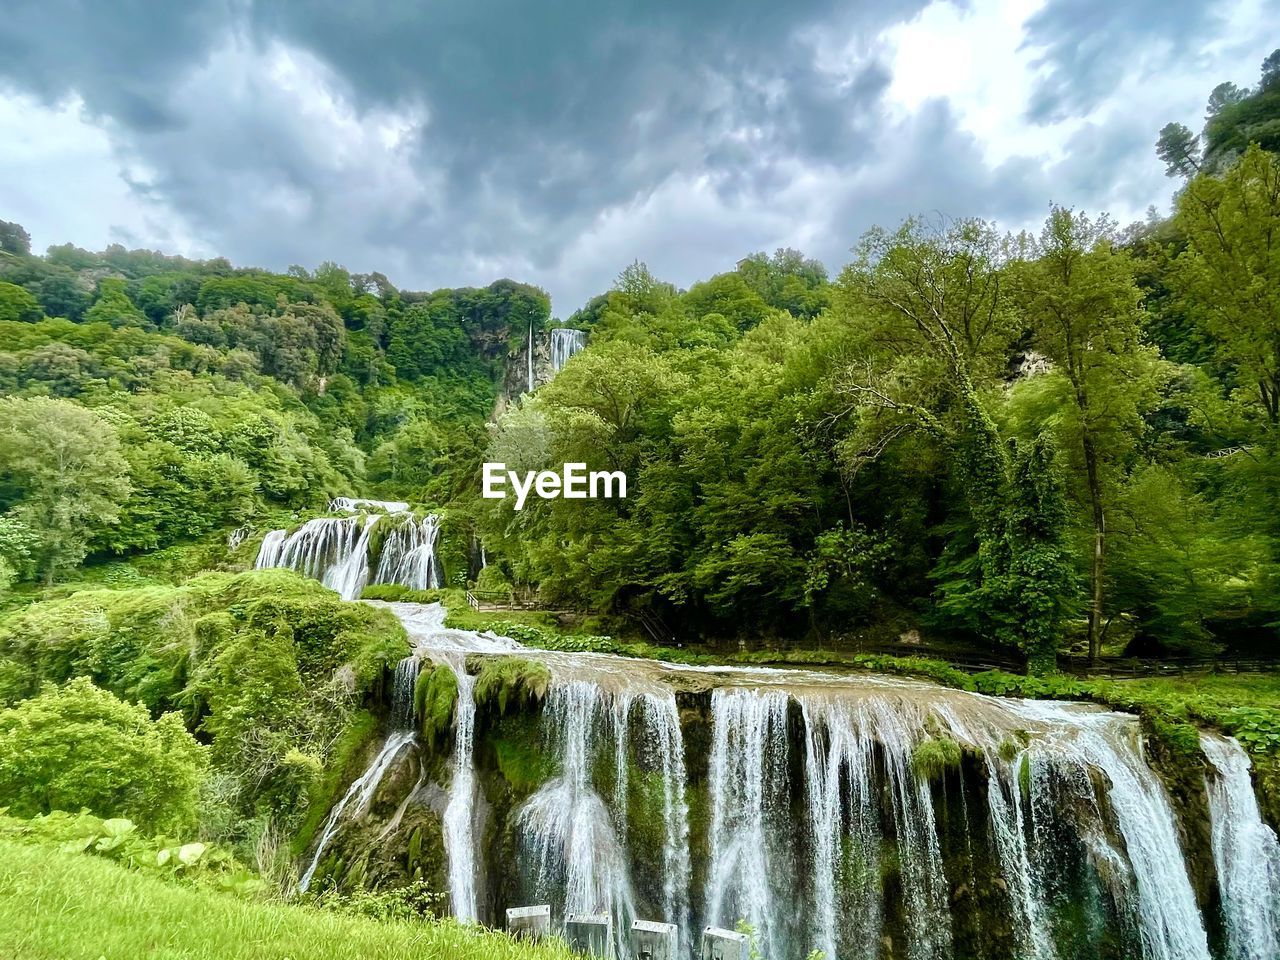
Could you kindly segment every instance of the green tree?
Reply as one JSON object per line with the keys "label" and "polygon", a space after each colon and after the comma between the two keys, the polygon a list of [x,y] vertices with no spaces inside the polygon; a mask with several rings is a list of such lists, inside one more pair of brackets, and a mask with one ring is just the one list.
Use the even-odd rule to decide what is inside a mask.
{"label": "green tree", "polygon": [[33,288],[36,296],[43,308],[45,314],[51,317],[63,317],[75,321],[80,321],[91,303],[91,297],[74,275],[57,273],[40,280]]}
{"label": "green tree", "polygon": [[1187,311],[1212,339],[1220,362],[1233,371],[1238,389],[1254,396],[1269,431],[1280,425],[1280,158],[1254,146],[1220,178],[1203,173],[1190,182],[1178,200],[1175,222],[1185,236],[1186,246],[1176,260],[1170,283]]}
{"label": "green tree", "polygon": [[1074,415],[1067,419],[1070,439],[1081,459],[1086,501],[1092,527],[1088,640],[1091,659],[1099,655],[1104,609],[1104,582],[1107,546],[1107,503],[1116,479],[1144,427],[1143,417],[1158,401],[1154,354],[1140,342],[1143,310],[1131,260],[1111,245],[1112,225],[1105,218],[1094,220],[1070,209],[1054,208],[1031,252],[1032,257],[1016,269],[1016,297],[1032,333],[1034,343],[1067,381]]}
{"label": "green tree", "polygon": [[1156,145],[1157,156],[1166,163],[1166,175],[1171,176],[1191,177],[1200,170],[1201,164],[1199,137],[1183,124],[1172,122],[1165,125],[1161,130]]}
{"label": "green tree", "polygon": [[0,253],[7,254],[11,256],[29,256],[31,251],[29,234],[21,225],[14,222],[0,221]]}
{"label": "green tree", "polygon": [[130,818],[146,831],[183,832],[195,827],[197,798],[208,766],[206,751],[186,730],[179,715],[168,712],[153,721],[144,706],[125,703],[85,678],[77,678],[60,688],[48,684],[39,695],[0,712],[0,804],[19,816],[30,817],[58,810],[74,812],[86,807],[98,815]]}
{"label": "green tree", "polygon": [[68,400],[41,398],[0,398],[0,507],[26,526],[38,540],[32,555],[37,569],[49,583],[60,572],[81,562],[95,539],[102,536],[118,520],[120,505],[130,493],[127,464],[121,455],[117,430],[97,414]]}
{"label": "green tree", "polygon": [[[847,447],[846,458],[853,469],[879,458],[890,444],[911,433],[923,432],[943,446],[976,531],[978,581],[965,590],[960,605],[974,605],[972,621],[987,625],[1001,641],[1026,653],[1030,669],[1042,669],[1051,662],[1061,617],[1060,598],[1069,590],[1056,567],[1041,556],[1046,548],[1055,559],[1060,532],[1055,499],[1044,491],[1053,485],[1040,476],[1048,471],[1053,457],[1042,449],[1024,456],[1012,456],[988,411],[983,389],[1003,366],[1019,324],[1004,287],[1008,250],[990,226],[980,221],[960,221],[939,230],[912,219],[894,233],[874,229],[863,239],[857,260],[842,275],[836,299],[836,312],[860,331],[859,355],[841,378],[840,392],[852,399],[849,411],[860,418],[859,437]],[[1048,579],[1038,586],[1054,601],[1019,604],[1021,618],[1011,621],[1008,613],[1020,590],[1031,587],[1037,569]]]}
{"label": "green tree", "polygon": [[11,283],[0,281],[0,321],[18,321],[35,322],[44,317],[40,302],[24,288]]}
{"label": "green tree", "polygon": [[115,327],[140,325],[145,322],[145,317],[129,297],[126,291],[126,281],[118,278],[104,278],[99,284],[98,299],[86,312],[84,318],[85,322],[105,322]]}

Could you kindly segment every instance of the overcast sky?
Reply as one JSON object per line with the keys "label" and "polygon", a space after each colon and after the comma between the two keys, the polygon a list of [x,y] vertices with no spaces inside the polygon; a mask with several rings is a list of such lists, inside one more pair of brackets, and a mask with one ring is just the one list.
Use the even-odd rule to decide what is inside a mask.
{"label": "overcast sky", "polygon": [[975,0],[967,4],[886,0],[383,0],[184,0],[9,0],[0,14],[0,218],[25,224],[37,249],[67,241],[96,250],[112,242],[277,269],[336,260],[356,272],[381,271],[402,288],[481,285],[504,275],[545,287],[562,317],[605,288],[635,258],[681,287],[729,268],[746,253],[792,245],[839,271],[862,230],[919,212],[984,216],[1012,229],[1039,223],[1053,201],[1135,220],[1153,203],[1164,213],[1173,190],[1152,150],[1158,129],[1172,119],[1199,129],[1208,92],[1221,80],[1253,85],[1263,56],[1280,44],[1280,4],[1258,0]]}

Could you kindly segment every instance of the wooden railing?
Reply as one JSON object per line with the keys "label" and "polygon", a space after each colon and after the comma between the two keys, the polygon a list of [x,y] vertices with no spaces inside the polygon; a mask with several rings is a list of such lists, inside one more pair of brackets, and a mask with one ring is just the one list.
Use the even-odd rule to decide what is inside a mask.
{"label": "wooden railing", "polygon": [[521,596],[509,591],[487,591],[469,590],[466,594],[467,603],[475,610],[526,610],[545,609],[544,605],[539,602],[534,595]]}

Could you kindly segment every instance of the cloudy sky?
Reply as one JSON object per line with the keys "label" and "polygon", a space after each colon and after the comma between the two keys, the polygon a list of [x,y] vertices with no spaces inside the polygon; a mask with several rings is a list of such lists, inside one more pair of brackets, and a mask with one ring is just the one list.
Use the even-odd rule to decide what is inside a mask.
{"label": "cloudy sky", "polygon": [[723,270],[750,251],[795,246],[838,271],[862,230],[918,212],[985,216],[1013,229],[1040,222],[1052,202],[1110,211],[1122,222],[1168,206],[1173,187],[1152,150],[1159,127],[1175,118],[1198,129],[1209,90],[1222,80],[1254,84],[1262,58],[1280,43],[1280,4],[1261,0],[973,0],[963,3],[910,0],[383,0],[184,0],[9,0],[0,19],[0,218],[25,224],[37,249],[67,241],[98,250],[111,241],[280,269],[334,259],[356,272],[380,270],[405,289],[480,284],[505,276],[542,285],[563,317],[603,288],[634,258],[681,286]]}

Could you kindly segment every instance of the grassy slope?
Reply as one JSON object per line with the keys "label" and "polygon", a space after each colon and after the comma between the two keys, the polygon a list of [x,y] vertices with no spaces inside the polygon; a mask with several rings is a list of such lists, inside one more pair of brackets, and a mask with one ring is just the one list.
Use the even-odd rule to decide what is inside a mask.
{"label": "grassy slope", "polygon": [[145,876],[99,858],[62,852],[54,847],[0,838],[0,957],[4,960],[125,960],[142,957],[176,960],[378,960],[438,958],[461,960],[566,960],[568,953],[554,946],[531,947],[515,943],[504,935],[471,931],[450,923],[381,922],[307,907],[249,901],[224,893]]}

